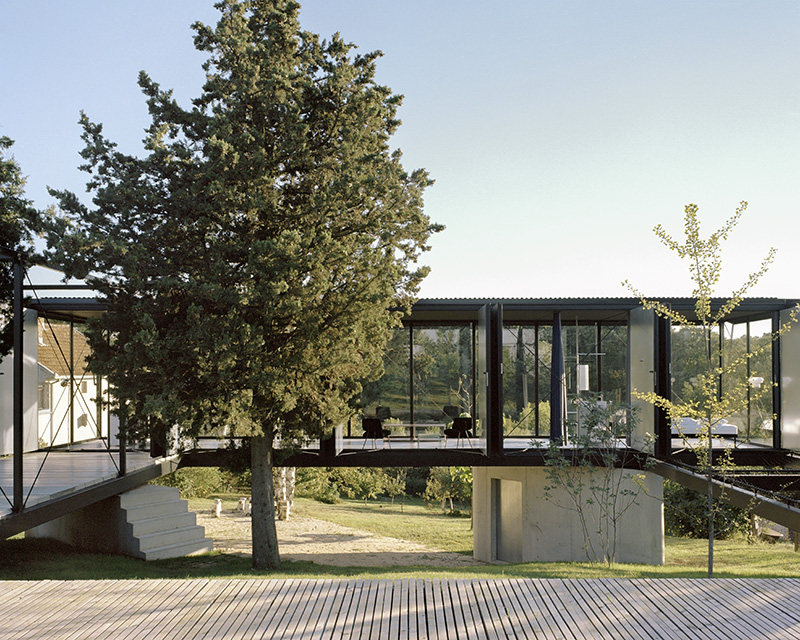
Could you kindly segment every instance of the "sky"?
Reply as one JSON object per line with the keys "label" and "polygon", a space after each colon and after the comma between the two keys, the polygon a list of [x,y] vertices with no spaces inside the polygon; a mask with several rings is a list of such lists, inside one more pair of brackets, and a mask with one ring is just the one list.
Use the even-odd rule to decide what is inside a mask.
{"label": "sky", "polygon": [[[305,0],[300,13],[301,27],[327,37],[337,32],[364,52],[382,50],[376,79],[405,97],[399,113],[403,123],[390,144],[402,150],[405,169],[425,168],[436,182],[425,194],[425,212],[447,230],[435,235],[421,261],[432,269],[419,294],[425,298],[523,298],[628,296],[623,279],[649,297],[692,295],[688,267],[656,239],[652,227],[661,223],[676,240],[682,237],[685,204],[698,204],[705,233],[720,227],[744,199],[749,209],[724,247],[719,295],[727,295],[757,269],[771,246],[779,250],[773,266],[749,296],[800,299],[800,4],[795,0],[515,0],[393,0]],[[201,92],[203,56],[193,48],[191,23],[215,24],[218,15],[210,0],[40,0],[29,2],[0,1],[0,133],[17,141],[11,151],[28,179],[26,194],[39,208],[54,204],[46,186],[83,193],[87,175],[79,172],[81,142],[78,118],[83,109],[125,153],[140,153],[148,116],[136,77],[142,68],[186,106]]]}

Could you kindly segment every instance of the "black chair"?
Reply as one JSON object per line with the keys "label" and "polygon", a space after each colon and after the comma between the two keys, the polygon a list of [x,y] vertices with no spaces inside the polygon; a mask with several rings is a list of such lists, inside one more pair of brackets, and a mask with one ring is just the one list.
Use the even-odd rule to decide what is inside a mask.
{"label": "black chair", "polygon": [[444,430],[445,439],[444,446],[446,449],[448,437],[457,439],[457,449],[460,445],[465,438],[469,443],[471,448],[472,444],[470,438],[474,436],[471,434],[472,426],[472,417],[455,417],[451,427]]}
{"label": "black chair", "polygon": [[457,418],[461,413],[461,408],[457,406],[453,405],[446,405],[442,408],[444,413],[448,418],[453,419]]}
{"label": "black chair", "polygon": [[377,440],[379,439],[385,441],[391,446],[389,439],[390,430],[383,428],[381,419],[369,417],[362,418],[362,427],[364,431],[364,443],[362,446],[362,450],[366,445],[367,440],[372,439],[374,448],[377,448]]}

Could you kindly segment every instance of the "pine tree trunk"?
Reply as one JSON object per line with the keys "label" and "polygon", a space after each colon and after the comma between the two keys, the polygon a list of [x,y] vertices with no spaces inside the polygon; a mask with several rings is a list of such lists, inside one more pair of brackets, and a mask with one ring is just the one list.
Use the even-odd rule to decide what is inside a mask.
{"label": "pine tree trunk", "polygon": [[272,434],[270,429],[266,435],[251,437],[252,506],[252,567],[258,569],[279,569],[280,561],[275,521],[274,500]]}

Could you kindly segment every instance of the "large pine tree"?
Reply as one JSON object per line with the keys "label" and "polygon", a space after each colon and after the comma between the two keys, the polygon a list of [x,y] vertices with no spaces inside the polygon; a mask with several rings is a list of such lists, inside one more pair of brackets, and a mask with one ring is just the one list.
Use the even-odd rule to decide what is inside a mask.
{"label": "large pine tree", "polygon": [[13,266],[12,258],[20,258],[23,251],[29,249],[31,238],[31,229],[37,227],[38,213],[23,193],[26,181],[17,162],[7,151],[13,146],[13,139],[0,135],[0,252],[5,257],[0,262],[0,360],[10,352],[13,345],[12,324],[13,288]]}
{"label": "large pine tree", "polygon": [[216,426],[250,437],[253,480],[253,565],[259,569],[279,566],[271,480],[275,437],[285,444],[324,433],[345,419],[360,388],[357,379],[378,373],[386,336],[415,296],[426,269],[415,264],[436,229],[422,210],[422,192],[431,182],[423,169],[407,174],[388,142],[399,124],[396,113],[402,99],[374,81],[377,53],[359,55],[336,34],[328,42],[299,28],[298,3],[287,0],[225,0],[216,5],[222,14],[215,28],[195,23],[195,47],[207,55],[205,85],[190,109],[183,108],[143,72],[138,79],[152,114],[144,158],[123,154],[103,136],[101,127],[82,116],[84,152],[94,206],[85,206],[73,193],[53,191],[61,205],[50,227],[51,255],[72,275],[87,277],[108,301],[108,312],[90,327],[94,370],[108,377],[118,398],[116,410],[133,436],[176,423],[188,436]]}

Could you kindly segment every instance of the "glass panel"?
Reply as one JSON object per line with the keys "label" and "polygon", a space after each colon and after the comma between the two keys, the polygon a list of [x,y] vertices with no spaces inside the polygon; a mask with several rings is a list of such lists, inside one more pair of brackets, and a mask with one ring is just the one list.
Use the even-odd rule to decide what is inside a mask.
{"label": "glass panel", "polygon": [[716,331],[710,340],[710,353],[707,348],[702,329],[694,326],[681,326],[672,328],[671,342],[672,388],[673,401],[681,403],[698,402],[703,402],[700,376],[707,371],[708,363],[707,359],[710,354],[712,364],[715,368],[718,364],[719,344],[718,335]]}
{"label": "glass panel", "polygon": [[413,337],[414,423],[418,433],[423,435],[426,431],[439,434],[459,416],[474,417],[473,351],[472,328],[468,326],[457,326],[415,327]]}
{"label": "glass panel", "polygon": [[[408,423],[411,419],[410,375],[410,328],[405,327],[395,329],[386,346],[384,354],[384,373],[375,381],[366,381],[362,383],[361,405],[364,416],[381,418],[386,422],[397,422]],[[356,427],[353,433],[359,432]]]}
{"label": "glass panel", "polygon": [[39,410],[38,417],[39,445],[45,447],[89,440],[101,435],[97,420],[98,414],[96,400],[98,396],[96,378],[86,369],[89,350],[88,342],[79,325],[71,327],[69,323],[40,319],[38,329],[38,352]]}
{"label": "glass panel", "polygon": [[534,437],[548,437],[550,426],[550,373],[552,346],[552,326],[503,325],[503,389],[504,437],[525,438],[524,446],[528,445],[527,439]]}
{"label": "glass panel", "polygon": [[743,432],[740,430],[740,438],[744,441],[773,447],[772,412],[772,397],[773,387],[772,364],[772,350],[775,344],[772,338],[772,324],[770,320],[749,323],[750,337],[749,341],[751,357],[748,362],[750,370],[746,373],[749,384],[749,402],[748,411],[742,417]]}
{"label": "glass panel", "polygon": [[601,326],[600,335],[599,355],[595,358],[599,377],[597,391],[603,401],[611,402],[617,405],[622,405],[626,402],[627,390],[627,326]]}

